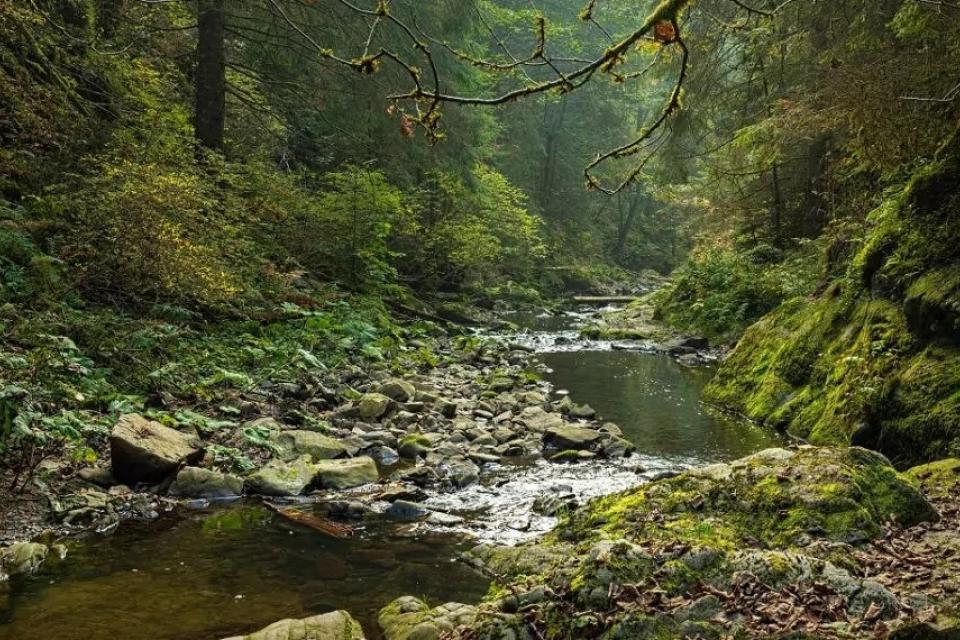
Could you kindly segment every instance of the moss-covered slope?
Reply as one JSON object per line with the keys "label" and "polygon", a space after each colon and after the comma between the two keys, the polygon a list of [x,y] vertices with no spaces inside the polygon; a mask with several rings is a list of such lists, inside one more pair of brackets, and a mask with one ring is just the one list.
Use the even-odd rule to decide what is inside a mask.
{"label": "moss-covered slope", "polygon": [[818,297],[792,299],[748,329],[707,390],[707,399],[789,431],[816,444],[862,444],[879,449],[903,466],[960,454],[960,136],[956,136],[943,147],[937,159],[918,171],[903,190],[894,194],[869,216],[870,229],[852,256],[846,274],[833,280]]}

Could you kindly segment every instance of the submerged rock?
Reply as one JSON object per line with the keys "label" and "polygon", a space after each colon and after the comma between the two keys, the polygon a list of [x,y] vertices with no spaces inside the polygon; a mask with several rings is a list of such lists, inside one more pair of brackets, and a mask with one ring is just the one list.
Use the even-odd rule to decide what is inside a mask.
{"label": "submerged rock", "polygon": [[384,513],[391,519],[402,522],[408,522],[415,521],[427,518],[431,512],[429,508],[421,504],[404,499],[396,499]]}
{"label": "submerged rock", "polygon": [[0,581],[4,580],[6,576],[27,575],[34,573],[40,568],[46,559],[50,550],[46,545],[32,542],[20,542],[12,545],[0,551]]}
{"label": "submerged rock", "polygon": [[171,495],[192,498],[230,498],[240,496],[243,490],[244,480],[236,476],[196,467],[185,467],[179,471],[176,478],[169,491]]}
{"label": "submerged rock", "polygon": [[365,640],[360,624],[346,611],[335,611],[329,613],[302,619],[287,619],[276,622],[261,630],[246,636],[235,636],[224,640]]}
{"label": "submerged rock", "polygon": [[111,432],[110,443],[113,475],[121,482],[131,485],[142,483],[158,483],[175,471],[182,464],[195,464],[203,457],[203,450],[194,437],[149,420],[137,414],[122,415]]}

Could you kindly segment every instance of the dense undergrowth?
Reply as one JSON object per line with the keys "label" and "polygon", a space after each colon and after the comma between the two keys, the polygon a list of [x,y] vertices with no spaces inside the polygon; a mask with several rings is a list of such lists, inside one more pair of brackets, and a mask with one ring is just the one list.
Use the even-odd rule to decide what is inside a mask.
{"label": "dense undergrowth", "polygon": [[[194,11],[187,3],[128,4],[30,2],[6,4],[0,10],[0,233],[0,455],[6,468],[31,467],[66,448],[72,456],[91,459],[118,413],[141,409],[165,396],[207,410],[207,418],[189,412],[170,420],[189,423],[231,419],[238,408],[217,402],[225,390],[251,390],[261,383],[316,378],[327,368],[395,356],[403,340],[417,337],[417,325],[401,330],[392,314],[395,307],[424,309],[415,297],[447,290],[466,300],[538,301],[543,287],[563,287],[563,280],[544,269],[548,251],[543,219],[529,207],[526,195],[480,154],[423,156],[423,149],[393,132],[384,162],[367,162],[359,151],[333,161],[315,150],[325,139],[305,117],[300,95],[293,104],[282,101],[275,84],[249,77],[251,64],[278,77],[302,79],[305,72],[270,42],[253,42],[231,57],[228,140],[222,152],[202,148],[195,138],[193,108]],[[413,349],[409,354],[429,365],[435,356]]]}

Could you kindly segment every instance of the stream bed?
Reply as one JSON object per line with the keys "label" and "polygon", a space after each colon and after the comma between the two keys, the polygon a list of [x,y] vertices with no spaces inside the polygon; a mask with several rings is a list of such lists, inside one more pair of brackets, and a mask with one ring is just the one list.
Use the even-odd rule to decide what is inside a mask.
{"label": "stream bed", "polygon": [[577,403],[589,403],[603,419],[616,423],[637,447],[637,454],[623,460],[594,460],[567,465],[538,461],[523,465],[494,465],[482,473],[481,482],[457,492],[429,494],[426,505],[464,519],[444,527],[392,523],[376,517],[349,539],[335,539],[285,520],[252,501],[195,510],[181,508],[150,523],[126,523],[111,535],[92,535],[68,542],[68,559],[48,562],[38,574],[13,583],[7,595],[0,591],[0,640],[119,640],[130,637],[157,640],[211,640],[253,631],[284,617],[301,617],[346,608],[363,624],[369,638],[377,638],[376,611],[395,598],[409,593],[433,603],[479,600],[488,589],[489,581],[455,559],[475,541],[515,544],[550,529],[557,520],[534,513],[531,506],[536,497],[558,489],[582,500],[635,486],[662,472],[676,471],[696,465],[734,459],[780,443],[776,433],[713,412],[700,402],[700,392],[711,374],[708,368],[682,366],[669,356],[637,350],[618,350],[577,340],[575,328],[590,312],[543,318],[513,318],[529,331],[513,338],[534,343],[554,389],[569,392]]}

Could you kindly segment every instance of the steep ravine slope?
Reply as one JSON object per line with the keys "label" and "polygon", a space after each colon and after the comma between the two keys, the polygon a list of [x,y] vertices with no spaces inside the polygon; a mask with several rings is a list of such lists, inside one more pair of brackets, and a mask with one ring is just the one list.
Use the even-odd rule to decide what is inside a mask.
{"label": "steep ravine slope", "polygon": [[817,444],[859,444],[880,450],[901,467],[960,454],[960,134],[955,134],[941,149],[936,159],[918,169],[903,189],[890,195],[867,219],[870,226],[863,240],[846,244],[847,268],[828,283],[816,297],[790,300],[748,329],[707,390],[705,398]]}

